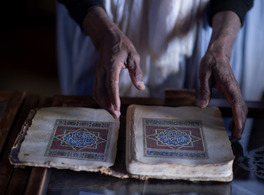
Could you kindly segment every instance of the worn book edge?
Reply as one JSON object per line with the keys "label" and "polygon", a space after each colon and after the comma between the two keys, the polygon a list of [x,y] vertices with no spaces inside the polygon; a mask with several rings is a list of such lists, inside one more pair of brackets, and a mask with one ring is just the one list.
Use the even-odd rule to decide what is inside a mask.
{"label": "worn book edge", "polygon": [[[108,157],[114,162],[110,163],[100,163],[106,165],[96,166],[94,162],[92,166],[87,164],[83,165],[76,165],[69,163],[62,163],[64,162],[59,163],[50,161],[40,162],[35,162],[29,161],[31,162],[24,161],[19,159],[19,151],[20,153],[22,143],[24,142],[29,130],[39,109],[32,109],[29,114],[27,118],[22,126],[21,130],[16,139],[14,143],[10,153],[9,158],[10,163],[16,166],[17,167],[23,167],[27,166],[38,167],[51,168],[64,169],[68,169],[76,171],[100,172],[107,174],[111,174],[111,170],[108,168],[114,165],[116,154],[117,144],[117,140],[119,129],[119,121],[117,125],[118,127],[116,133],[116,141],[112,143],[112,149],[113,151],[112,156]],[[86,108],[80,108],[83,109],[88,109]],[[79,108],[75,107],[73,107],[77,109]],[[114,134],[115,132],[111,133]],[[112,134],[111,137],[113,136]]]}
{"label": "worn book edge", "polygon": [[[149,164],[145,162],[141,162],[141,161],[137,159],[136,154],[137,150],[136,143],[136,139],[135,132],[132,130],[136,128],[134,119],[135,111],[137,105],[130,105],[127,110],[127,117],[126,124],[127,126],[126,130],[127,134],[126,141],[127,145],[126,146],[126,164],[127,170],[132,176],[132,177],[144,179],[150,178],[167,179],[187,180],[194,181],[215,181],[228,182],[233,180],[233,173],[232,168],[234,159],[234,155],[227,163],[217,163],[197,165],[185,165],[180,163],[176,164],[166,163],[157,163]],[[214,174],[215,168],[222,172],[221,177]],[[156,173],[148,172],[144,171],[150,167],[156,171]],[[181,170],[188,170],[188,172],[185,176]],[[204,175],[198,173],[200,172],[204,172]],[[167,169],[165,174],[163,171],[161,171]]]}

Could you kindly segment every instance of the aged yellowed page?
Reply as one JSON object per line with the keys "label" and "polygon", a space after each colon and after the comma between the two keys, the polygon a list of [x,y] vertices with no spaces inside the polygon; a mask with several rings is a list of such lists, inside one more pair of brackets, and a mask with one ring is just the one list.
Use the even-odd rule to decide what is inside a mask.
{"label": "aged yellowed page", "polygon": [[102,167],[108,167],[114,164],[116,153],[116,148],[119,126],[119,120],[114,119],[109,113],[101,109],[55,107],[51,107],[47,108],[40,108],[33,119],[32,124],[29,128],[22,144],[18,155],[19,161],[25,165],[71,169],[76,170],[97,171]]}

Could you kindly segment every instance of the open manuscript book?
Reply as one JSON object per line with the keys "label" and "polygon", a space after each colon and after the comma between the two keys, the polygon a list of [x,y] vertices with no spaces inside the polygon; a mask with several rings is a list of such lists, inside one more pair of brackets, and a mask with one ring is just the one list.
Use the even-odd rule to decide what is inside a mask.
{"label": "open manuscript book", "polygon": [[[169,107],[147,106],[132,105],[127,108],[126,123],[126,148],[125,152],[126,160],[126,175],[121,178],[133,177],[143,179],[149,178],[168,179],[176,179],[206,181],[231,181],[233,177],[232,170],[232,166],[234,157],[232,151],[230,143],[225,130],[220,112],[218,108],[208,108],[202,109],[195,107]],[[117,150],[119,146],[117,145],[118,133],[120,125],[119,120],[115,119],[108,113],[101,109],[78,108],[50,107],[48,108],[42,108],[37,111],[32,120],[32,124],[29,128],[23,129],[12,149],[10,157],[10,163],[17,165],[22,165],[60,168],[81,171],[98,171],[115,176],[120,175],[115,171],[111,171],[111,167],[115,164]]]}

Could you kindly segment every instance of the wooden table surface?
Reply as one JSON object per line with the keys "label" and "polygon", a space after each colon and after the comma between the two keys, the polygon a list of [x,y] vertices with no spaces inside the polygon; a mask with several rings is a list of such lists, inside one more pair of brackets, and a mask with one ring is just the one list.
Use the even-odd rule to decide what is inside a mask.
{"label": "wooden table surface", "polygon": [[[79,96],[64,96],[60,95],[52,97],[41,97],[38,95],[28,95],[23,92],[19,92],[0,92],[0,190],[1,194],[45,194],[48,187],[50,178],[49,171],[47,168],[38,168],[34,167],[16,168],[9,163],[9,154],[17,136],[21,129],[31,109],[54,106],[66,106],[99,108],[96,102],[91,97]],[[121,115],[120,121],[123,126],[125,123],[126,108],[131,104],[151,105],[172,106],[180,106],[195,105],[195,93],[192,91],[187,91],[183,90],[176,93],[172,92],[168,92],[165,99],[157,98],[122,98]],[[264,119],[264,102],[247,102],[249,109],[248,118],[254,118],[262,120]],[[223,117],[230,117],[232,114],[230,106],[223,100],[217,99],[213,99],[210,104],[210,106],[218,106],[222,112]],[[260,181],[264,182],[261,178]],[[261,139],[264,140],[263,136]]]}

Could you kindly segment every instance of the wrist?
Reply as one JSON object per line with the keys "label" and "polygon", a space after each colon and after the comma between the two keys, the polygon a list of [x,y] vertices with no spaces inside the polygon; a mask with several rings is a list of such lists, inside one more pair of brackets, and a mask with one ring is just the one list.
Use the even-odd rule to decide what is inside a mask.
{"label": "wrist", "polygon": [[216,59],[224,59],[228,61],[230,61],[231,57],[231,53],[232,47],[230,47],[229,43],[225,43],[227,42],[220,40],[222,39],[216,39],[218,40],[211,41],[209,46],[208,47],[207,52],[211,53],[212,54],[213,54]]}
{"label": "wrist", "polygon": [[238,32],[241,26],[241,23],[239,18],[234,12],[230,11],[224,11],[216,14],[214,16],[212,20],[212,26],[213,30],[210,42],[209,47],[213,47],[217,46],[226,50],[231,52],[232,47],[234,43]]}
{"label": "wrist", "polygon": [[104,9],[98,6],[95,6],[88,12],[84,19],[82,23],[82,25],[85,31],[90,37],[97,50],[99,50],[102,40],[104,40],[105,34],[116,25],[109,19]]}

